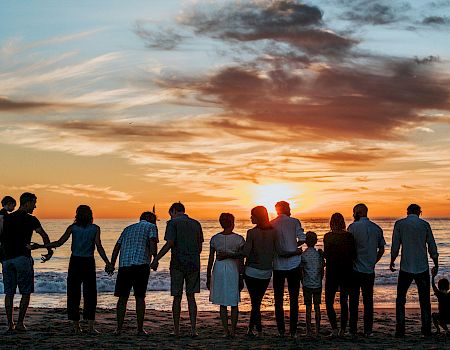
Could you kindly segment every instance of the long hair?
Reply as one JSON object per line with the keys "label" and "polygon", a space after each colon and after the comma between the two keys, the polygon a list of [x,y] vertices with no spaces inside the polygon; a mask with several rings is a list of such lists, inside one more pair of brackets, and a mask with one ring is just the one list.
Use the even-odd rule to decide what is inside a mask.
{"label": "long hair", "polygon": [[86,205],[81,205],[77,207],[76,212],[74,224],[78,226],[85,227],[88,225],[93,223],[93,215],[92,211],[90,207]]}
{"label": "long hair", "polygon": [[331,217],[330,221],[330,225],[331,231],[336,232],[341,231],[345,231],[346,227],[345,221],[343,215],[340,213],[334,213]]}
{"label": "long hair", "polygon": [[251,211],[251,215],[256,218],[257,222],[257,227],[263,229],[271,229],[272,227],[270,223],[270,222],[267,210],[264,206],[255,206]]}

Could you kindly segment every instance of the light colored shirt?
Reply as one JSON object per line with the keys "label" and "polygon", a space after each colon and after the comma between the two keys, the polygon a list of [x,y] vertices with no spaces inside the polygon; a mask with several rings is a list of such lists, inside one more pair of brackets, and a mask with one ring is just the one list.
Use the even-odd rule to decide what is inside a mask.
{"label": "light colored shirt", "polygon": [[356,250],[356,258],[353,264],[353,269],[358,272],[370,274],[374,272],[378,251],[379,248],[383,248],[386,243],[383,234],[383,230],[378,225],[371,221],[367,217],[363,217],[349,225],[348,230],[354,237]]}
{"label": "light colored shirt", "polygon": [[283,213],[271,221],[271,225],[277,230],[276,239],[276,253],[274,259],[274,270],[289,270],[299,267],[301,259],[299,254],[288,258],[279,256],[284,254],[297,252],[298,241],[306,241],[306,236],[299,220],[288,216]]}
{"label": "light colored shirt", "polygon": [[118,240],[116,244],[120,244],[120,248],[119,267],[124,267],[136,265],[150,264],[150,256],[149,251],[150,239],[156,239],[158,242],[158,231],[157,226],[145,220],[142,220],[137,223],[131,225],[125,228]]}
{"label": "light colored shirt", "polygon": [[91,257],[94,255],[95,247],[95,240],[99,227],[94,224],[90,224],[85,227],[80,226],[73,224],[71,229],[72,231],[72,243],[71,247],[72,255],[80,257]]}
{"label": "light colored shirt", "polygon": [[428,247],[428,252],[431,258],[438,258],[438,253],[436,243],[429,223],[421,219],[416,214],[410,214],[405,218],[395,222],[392,239],[391,256],[395,259],[399,254],[400,246],[402,246],[400,269],[405,272],[416,274],[424,272],[429,269],[429,265],[427,255],[427,245]]}
{"label": "light colored shirt", "polygon": [[301,256],[301,265],[303,269],[303,286],[309,288],[320,288],[322,285],[322,273],[324,265],[324,260],[321,254],[313,247],[308,247],[305,251]]}

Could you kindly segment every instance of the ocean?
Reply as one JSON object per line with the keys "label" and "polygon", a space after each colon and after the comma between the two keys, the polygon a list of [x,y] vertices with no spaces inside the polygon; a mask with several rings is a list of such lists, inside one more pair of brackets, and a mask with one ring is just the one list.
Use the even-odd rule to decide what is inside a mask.
{"label": "ocean", "polygon": [[[70,254],[70,240],[63,246],[57,249],[52,259],[45,263],[40,263],[40,253],[45,251],[33,251],[35,261],[35,292],[32,297],[31,306],[49,308],[66,306],[66,283],[67,271]],[[393,226],[396,219],[392,218],[378,218],[373,220],[382,227],[387,244],[385,254],[376,267],[376,274],[374,296],[376,306],[391,307],[395,304],[398,271],[393,273],[388,269],[390,260],[390,246]],[[158,271],[152,272],[148,283],[147,304],[148,308],[159,310],[171,310],[169,264],[170,252],[160,262]],[[197,296],[199,310],[216,310],[217,306],[211,304],[208,299],[210,293],[206,288],[206,270],[209,252],[209,240],[215,234],[221,231],[218,220],[201,220],[205,239],[201,256],[201,293]],[[438,278],[444,276],[448,278],[450,270],[450,218],[433,218],[427,219],[430,223],[438,246],[440,267]],[[113,295],[116,275],[111,277],[103,272],[104,264],[96,252],[97,274],[98,306],[104,308],[114,308],[117,300]],[[94,222],[100,226],[102,242],[108,256],[110,256],[116,241],[124,228],[136,221],[117,219],[99,219]],[[329,218],[300,218],[305,231],[315,231],[318,235],[319,240],[317,247],[321,248],[324,234],[329,231]],[[49,235],[51,240],[57,240],[73,220],[67,219],[58,220],[41,220],[42,225]],[[249,221],[241,220],[236,222],[235,232],[245,237],[246,231],[253,226]],[[273,310],[273,292],[270,285],[262,307],[266,310]],[[419,301],[414,283],[408,294],[408,306],[417,306]],[[157,248],[162,248],[166,221],[161,219],[158,224],[160,242]],[[240,306],[241,310],[248,310],[250,306],[248,293],[244,289]],[[3,279],[0,273],[0,293],[3,294]],[[41,241],[40,235],[35,234],[32,239],[37,242]],[[134,307],[132,298],[130,298],[130,308]],[[399,268],[400,258],[396,262],[396,267]],[[288,303],[287,290],[284,301]],[[347,223],[351,223],[350,219],[346,219]],[[433,296],[432,301],[437,302]],[[182,308],[186,308],[185,302]]]}

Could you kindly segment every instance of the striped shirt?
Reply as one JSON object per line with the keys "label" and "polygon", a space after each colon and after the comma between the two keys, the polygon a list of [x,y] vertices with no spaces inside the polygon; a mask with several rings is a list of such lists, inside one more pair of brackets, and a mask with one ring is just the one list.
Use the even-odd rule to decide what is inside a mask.
{"label": "striped shirt", "polygon": [[309,247],[301,254],[301,265],[303,269],[304,274],[303,279],[303,286],[309,288],[318,288],[322,287],[322,273],[324,265],[324,260],[321,254],[313,247]]}
{"label": "striped shirt", "polygon": [[158,242],[158,231],[157,226],[145,220],[140,221],[125,228],[117,242],[120,246],[119,267],[124,267],[136,265],[150,264],[150,258],[149,249],[150,239],[154,238]]}

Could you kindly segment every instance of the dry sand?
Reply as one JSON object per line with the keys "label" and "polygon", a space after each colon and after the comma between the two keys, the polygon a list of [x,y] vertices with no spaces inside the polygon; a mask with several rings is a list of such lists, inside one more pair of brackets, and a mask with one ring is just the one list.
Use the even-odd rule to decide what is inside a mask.
{"label": "dry sand", "polygon": [[[416,309],[407,309],[407,336],[401,340],[394,337],[395,321],[395,309],[377,309],[375,313],[374,337],[368,339],[361,337],[356,341],[352,341],[349,336],[345,339],[329,339],[327,335],[330,329],[325,312],[322,313],[322,335],[317,339],[307,339],[304,335],[305,331],[304,312],[300,312],[299,321],[300,336],[296,340],[275,338],[277,333],[273,312],[263,312],[264,337],[251,339],[244,336],[249,316],[249,312],[241,312],[238,327],[238,333],[235,339],[226,339],[222,337],[222,331],[218,312],[199,312],[198,325],[199,338],[193,339],[189,337],[189,322],[187,312],[182,312],[182,332],[186,335],[176,339],[170,336],[172,329],[171,312],[147,310],[145,326],[150,335],[143,337],[135,336],[135,317],[133,311],[128,311],[123,333],[120,337],[113,334],[115,327],[115,310],[97,310],[97,329],[102,333],[97,335],[70,335],[70,324],[66,319],[65,309],[30,309],[25,322],[29,330],[25,333],[18,333],[7,335],[2,331],[0,335],[0,349],[150,349],[154,348],[161,349],[450,349],[450,338],[447,342],[444,337],[433,337],[429,339],[420,339],[420,311]],[[5,316],[3,312],[0,317],[1,322],[5,325]],[[363,325],[360,319],[359,327]],[[17,309],[14,314],[17,318]]]}

